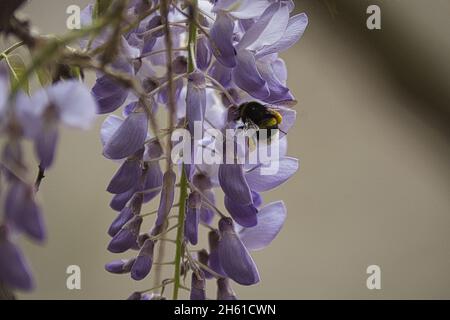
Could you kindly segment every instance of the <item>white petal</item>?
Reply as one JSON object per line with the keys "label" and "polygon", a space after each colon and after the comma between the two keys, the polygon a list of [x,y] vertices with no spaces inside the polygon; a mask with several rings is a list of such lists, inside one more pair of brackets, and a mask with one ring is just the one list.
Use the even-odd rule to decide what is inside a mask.
{"label": "white petal", "polygon": [[61,121],[67,125],[83,129],[88,129],[92,124],[95,118],[97,111],[97,104],[90,92],[85,85],[76,80],[72,80],[70,81],[60,82],[49,88],[48,91],[49,99],[59,108]]}

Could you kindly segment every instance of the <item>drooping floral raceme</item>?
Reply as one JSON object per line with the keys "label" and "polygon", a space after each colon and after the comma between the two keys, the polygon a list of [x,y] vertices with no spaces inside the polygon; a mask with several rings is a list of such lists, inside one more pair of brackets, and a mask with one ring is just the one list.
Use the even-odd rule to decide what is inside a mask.
{"label": "drooping floral raceme", "polygon": [[[106,189],[114,195],[110,206],[119,213],[108,230],[112,238],[108,248],[113,253],[129,250],[138,250],[128,258],[106,264],[106,270],[117,274],[130,273],[133,280],[143,280],[152,270],[163,243],[168,243],[172,230],[179,230],[177,239],[173,240],[185,255],[175,259],[174,279],[167,279],[161,284],[163,288],[174,282],[176,292],[179,279],[190,270],[191,299],[206,299],[205,280],[217,278],[217,299],[236,299],[230,280],[242,285],[251,285],[259,282],[261,277],[250,252],[262,249],[271,243],[283,226],[286,216],[286,209],[282,201],[263,205],[262,193],[272,190],[287,181],[298,169],[298,160],[287,155],[286,134],[295,122],[296,112],[287,105],[294,102],[294,96],[287,86],[287,67],[278,54],[294,45],[303,35],[308,22],[306,14],[292,15],[293,1],[200,1],[194,6],[186,2],[168,4],[164,1],[154,1],[152,5],[167,6],[167,10],[155,10],[141,21],[137,27],[122,35],[122,48],[112,65],[135,77],[144,93],[141,97],[107,75],[99,75],[93,90],[104,114],[121,109],[121,116],[109,115],[104,122],[101,133],[104,157],[118,162],[119,168]],[[255,163],[248,163],[238,155],[233,163],[207,163],[194,161],[202,149],[217,150],[226,142],[221,142],[208,131],[212,129],[221,133],[240,126],[235,110],[248,100],[271,105],[283,118],[279,138],[272,142],[278,147],[279,157],[275,160],[260,159]],[[186,128],[190,147],[175,139],[168,150],[163,139],[170,131]],[[176,126],[156,131],[152,119],[158,112],[166,112]],[[190,250],[199,244],[199,235],[204,225],[209,229],[209,247],[196,254]],[[160,195],[156,211],[143,210],[143,204]],[[253,149],[248,145],[238,145],[240,149],[252,153],[269,149],[268,145]],[[128,6],[127,13],[131,17],[142,4],[138,1]],[[183,160],[172,159],[172,148],[183,149]],[[263,171],[275,163],[279,169],[275,174],[265,175]],[[153,226],[147,231],[142,229],[145,221],[154,217]],[[198,141],[194,136],[197,128],[203,136]],[[227,212],[223,213],[217,206],[221,206],[220,197]],[[193,161],[186,164],[186,157]],[[168,160],[168,166],[161,165]]]}
{"label": "drooping floral raceme", "polygon": [[[216,281],[216,299],[233,300],[237,298],[232,286],[233,282],[245,286],[257,284],[265,275],[260,273],[251,253],[269,245],[279,233],[286,219],[286,207],[282,201],[264,203],[263,194],[281,185],[292,177],[299,168],[298,160],[287,155],[287,134],[296,121],[295,99],[287,84],[287,66],[278,54],[293,46],[302,36],[309,22],[305,14],[293,15],[294,3],[289,0],[205,0],[173,1],[172,0],[95,1],[84,9],[81,16],[81,30],[57,39],[37,37],[27,30],[27,24],[12,25],[9,20],[16,7],[6,11],[6,22],[0,26],[0,32],[11,33],[30,49],[38,52],[22,78],[17,76],[10,64],[0,65],[0,131],[7,138],[1,154],[1,178],[7,182],[2,191],[5,212],[0,221],[0,284],[10,288],[29,289],[34,286],[30,268],[16,243],[16,236],[23,234],[38,242],[46,241],[46,230],[40,202],[36,194],[45,171],[54,164],[61,125],[83,129],[91,125],[95,114],[102,115],[101,139],[103,156],[118,166],[106,188],[111,195],[110,208],[117,213],[107,231],[111,239],[107,247],[110,252],[122,255],[106,265],[105,269],[112,274],[129,274],[134,281],[143,281],[154,273],[158,280],[162,266],[173,267],[173,277],[156,281],[154,287],[127,295],[132,300],[165,299],[167,286],[172,286],[172,298],[177,299],[181,288],[189,289],[191,299],[199,300],[208,299],[206,281]],[[27,94],[28,88],[20,87],[32,73],[45,67],[52,70],[50,79],[43,88]],[[23,140],[32,142],[39,169],[37,183],[30,183],[28,166],[23,155]],[[91,92],[79,81],[87,71],[94,71],[96,76]],[[243,117],[247,103],[257,104],[255,115]],[[165,247],[174,245],[175,258],[164,257]],[[7,73],[15,75],[11,90]],[[78,40],[80,47],[67,46]]]}

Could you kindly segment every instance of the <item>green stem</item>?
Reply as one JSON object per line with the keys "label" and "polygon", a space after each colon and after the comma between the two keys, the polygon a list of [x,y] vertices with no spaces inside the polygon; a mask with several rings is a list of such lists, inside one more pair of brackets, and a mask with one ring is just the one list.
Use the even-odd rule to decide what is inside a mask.
{"label": "green stem", "polygon": [[[174,279],[173,300],[178,300],[179,289],[183,287],[181,284],[181,261],[183,253],[184,233],[185,214],[187,197],[188,197],[188,179],[183,165],[182,167],[182,173],[180,181],[180,192],[179,205],[178,226],[176,244],[175,269],[174,274]],[[188,74],[193,72],[196,67],[195,58],[195,47],[197,39],[197,33],[196,18],[198,5],[196,0],[191,0],[191,12],[189,30],[188,49]]]}
{"label": "green stem", "polygon": [[174,279],[173,300],[177,300],[180,286],[181,270],[182,247],[184,240],[184,225],[186,204],[187,196],[188,196],[187,191],[188,186],[186,172],[183,166],[182,172],[180,188],[180,202],[178,220],[178,226],[176,242],[176,247]]}

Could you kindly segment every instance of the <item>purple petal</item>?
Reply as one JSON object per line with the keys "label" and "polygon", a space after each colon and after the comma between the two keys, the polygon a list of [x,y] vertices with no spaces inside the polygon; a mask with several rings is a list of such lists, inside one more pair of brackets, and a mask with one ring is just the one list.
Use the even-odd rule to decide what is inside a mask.
{"label": "purple petal", "polygon": [[34,286],[33,281],[29,267],[24,258],[22,254],[16,246],[9,240],[5,237],[0,238],[0,281],[4,283],[9,287],[24,290],[31,290]]}
{"label": "purple petal", "polygon": [[110,159],[117,160],[127,158],[143,147],[147,136],[148,126],[147,117],[145,113],[131,113],[125,120],[120,127],[116,130],[111,138],[107,142],[104,148],[103,154]]}
{"label": "purple petal", "polygon": [[6,179],[10,182],[15,181],[18,179],[14,173],[8,169],[12,165],[17,168],[26,171],[26,166],[23,161],[23,152],[22,147],[19,141],[13,141],[5,145],[2,152],[2,158],[0,166],[0,170],[3,174]]}
{"label": "purple petal", "polygon": [[233,280],[242,285],[252,285],[258,283],[260,279],[257,268],[252,258],[243,244],[235,232],[231,218],[223,218],[219,223],[219,228],[221,233],[221,237],[218,249],[220,261],[224,271]]}
{"label": "purple petal", "polygon": [[134,187],[137,183],[142,174],[142,168],[141,170],[140,160],[132,158],[125,161],[121,166],[117,172],[112,179],[107,188],[107,191],[113,194],[118,194],[123,193],[129,190]]}
{"label": "purple petal", "polygon": [[217,280],[217,300],[237,300],[237,299],[236,295],[231,286],[228,278],[221,278]]}
{"label": "purple petal", "polygon": [[251,228],[244,228],[239,231],[239,236],[242,242],[248,249],[253,251],[262,249],[268,246],[278,234],[283,226],[287,215],[286,207],[282,201],[269,204],[261,209],[258,215],[258,225]]}
{"label": "purple petal", "polygon": [[108,234],[112,237],[114,237],[122,228],[126,223],[132,219],[134,215],[132,209],[128,207],[125,207],[118,215],[111,225],[108,231]]}
{"label": "purple petal", "polygon": [[261,165],[245,174],[245,178],[249,185],[252,190],[259,192],[263,192],[271,190],[277,187],[285,182],[289,179],[295,174],[299,167],[298,159],[293,158],[289,157],[284,157],[279,160],[277,165],[279,169],[276,174],[269,175],[265,175],[261,172],[267,167],[275,164],[271,163],[266,165]]}
{"label": "purple petal", "polygon": [[188,81],[186,100],[186,118],[188,122],[188,128],[192,135],[194,135],[194,126],[197,121],[203,123],[206,107],[206,86],[204,74],[200,72],[195,72],[190,75]]}
{"label": "purple petal", "polygon": [[200,220],[200,216],[201,198],[199,194],[194,192],[190,194],[187,203],[187,208],[186,213],[184,233],[186,238],[192,245],[196,245],[198,242],[198,228]]}
{"label": "purple petal", "polygon": [[[159,162],[149,162],[147,172],[145,179],[144,188],[144,201],[145,203],[149,202],[157,196],[162,190],[154,190],[161,187],[163,183],[163,174],[160,168]],[[146,192],[146,190],[152,190],[150,191]]]}
{"label": "purple petal", "polygon": [[139,281],[145,278],[150,272],[152,267],[153,261],[154,246],[155,244],[153,240],[147,239],[144,243],[141,249],[131,270],[131,275],[132,279]]}
{"label": "purple petal", "polygon": [[136,244],[142,222],[142,217],[136,215],[134,218],[125,224],[119,232],[115,235],[111,241],[108,246],[108,251],[115,253],[121,253],[126,251],[133,247]]}
{"label": "purple petal", "polygon": [[[209,264],[209,255],[208,253],[204,248],[197,253],[198,259],[199,262],[206,266],[210,265]],[[206,279],[210,279],[214,277],[213,276],[210,272],[204,271],[204,275]]]}
{"label": "purple petal", "polygon": [[263,203],[263,200],[261,196],[258,192],[252,191],[252,195],[253,203],[256,208],[260,207]]}
{"label": "purple petal", "polygon": [[145,177],[144,178],[143,192],[144,194],[143,203],[147,203],[154,199],[158,195],[161,193],[162,186],[163,182],[163,174],[160,167],[159,162],[149,162]]}
{"label": "purple petal", "polygon": [[219,168],[219,179],[220,185],[225,194],[233,201],[239,204],[244,205],[248,205],[252,203],[252,198],[251,191],[247,182],[245,178],[243,169],[242,165],[236,164],[222,164]]}
{"label": "purple petal", "polygon": [[210,76],[217,80],[220,84],[226,88],[230,85],[232,78],[232,69],[224,66],[221,63],[215,62],[212,67],[210,71]]}
{"label": "purple petal", "polygon": [[202,276],[203,277],[199,278],[194,271],[192,274],[191,287],[190,296],[190,300],[206,300],[206,291],[205,293],[206,286],[206,282],[204,277],[201,271],[200,272],[200,276]]}
{"label": "purple petal", "polygon": [[[215,213],[214,213],[213,209],[211,209],[209,205],[203,202],[201,207],[200,216],[200,220],[204,223],[208,225],[210,225],[212,222],[214,218]],[[203,193],[208,199],[210,203],[215,204],[216,202],[215,195],[213,191],[211,190],[204,190]]]}
{"label": "purple petal", "polygon": [[216,20],[210,31],[210,36],[212,41],[211,46],[214,54],[218,61],[225,66],[229,68],[234,68],[236,65],[236,52],[233,44],[233,40],[234,22],[232,18],[225,14],[219,13],[216,18]]}
{"label": "purple petal", "polygon": [[176,178],[176,174],[172,170],[165,172],[163,179],[163,187],[161,195],[160,202],[158,210],[157,219],[155,223],[155,228],[158,229],[163,225],[167,217],[168,216],[173,205],[174,199],[175,186]]}
{"label": "purple petal", "polygon": [[296,42],[300,40],[308,24],[308,18],[305,12],[297,15],[290,18],[285,32],[283,36],[280,40],[273,44],[264,48],[257,53],[257,57],[260,58],[260,57],[274,53],[278,53],[286,50],[293,46]]}
{"label": "purple petal", "polygon": [[198,39],[197,44],[196,60],[198,68],[203,71],[206,71],[209,66],[211,62],[212,54],[211,49],[209,45],[208,39],[206,37],[202,37]]}
{"label": "purple petal", "polygon": [[135,259],[127,260],[124,259],[120,260],[116,260],[109,263],[105,265],[105,270],[111,273],[118,274],[122,274],[129,273],[134,263]]}
{"label": "purple petal", "polygon": [[36,137],[34,142],[35,144],[35,151],[40,162],[41,168],[46,169],[48,168],[53,164],[55,156],[57,143],[59,138],[58,131],[56,126],[51,125],[47,127],[42,128]]}
{"label": "purple petal", "polygon": [[245,205],[241,205],[232,200],[226,195],[224,199],[225,206],[228,211],[232,217],[234,221],[235,221],[240,225],[244,227],[252,227],[258,224],[257,216],[258,210],[253,204]]}
{"label": "purple petal", "polygon": [[270,93],[266,81],[262,77],[257,68],[255,58],[251,52],[244,49],[239,51],[237,57],[237,67],[233,69],[232,74],[236,85],[254,97],[258,99],[263,100],[268,97]]}
{"label": "purple petal", "polygon": [[6,197],[5,204],[5,216],[7,220],[12,223],[15,228],[24,232],[34,239],[41,242],[45,240],[46,236],[46,233],[42,216],[42,213],[34,198],[34,188],[25,184],[20,181],[18,181],[12,185]]}
{"label": "purple petal", "polygon": [[210,269],[220,275],[226,276],[225,275],[225,273],[223,269],[220,261],[219,252],[218,247],[219,249],[219,244],[220,236],[219,232],[217,230],[209,232],[208,236],[209,248],[209,260],[208,265]]}
{"label": "purple petal", "polygon": [[117,211],[121,211],[126,205],[136,192],[136,191],[135,187],[121,194],[114,195],[110,203],[110,207],[114,210]]}
{"label": "purple petal", "polygon": [[98,114],[104,114],[113,112],[123,105],[126,100],[128,96],[128,90],[107,76],[103,76],[98,78],[92,90],[92,93],[98,104]]}

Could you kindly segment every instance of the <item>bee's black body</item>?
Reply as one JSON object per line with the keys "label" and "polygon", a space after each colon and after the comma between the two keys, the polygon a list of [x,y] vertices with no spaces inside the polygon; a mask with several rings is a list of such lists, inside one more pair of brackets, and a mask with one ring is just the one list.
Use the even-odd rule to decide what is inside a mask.
{"label": "bee's black body", "polygon": [[[267,106],[257,102],[248,102],[239,106],[239,115],[244,125],[248,127],[253,125],[257,127],[257,129],[267,129],[267,139],[270,140],[272,134],[272,130],[278,130],[282,120],[282,116],[275,110]],[[259,132],[257,132],[257,137],[259,140]]]}

